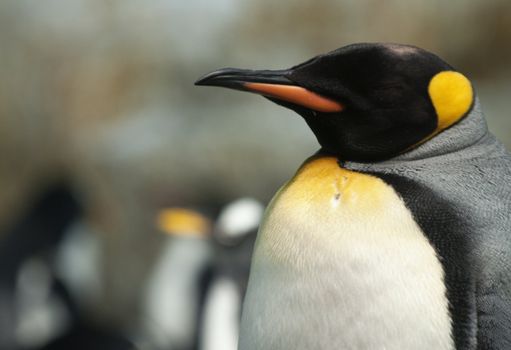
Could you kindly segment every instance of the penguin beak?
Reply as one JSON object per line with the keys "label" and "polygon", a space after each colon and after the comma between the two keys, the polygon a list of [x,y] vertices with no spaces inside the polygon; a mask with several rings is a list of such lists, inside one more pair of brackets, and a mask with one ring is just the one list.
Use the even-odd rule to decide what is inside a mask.
{"label": "penguin beak", "polygon": [[343,110],[344,106],[338,102],[297,85],[286,77],[292,72],[289,70],[246,70],[230,68],[226,68],[211,72],[198,80],[194,85],[213,86],[218,86],[243,91],[255,93],[273,99],[294,104],[300,106],[319,112],[328,113],[339,112]]}

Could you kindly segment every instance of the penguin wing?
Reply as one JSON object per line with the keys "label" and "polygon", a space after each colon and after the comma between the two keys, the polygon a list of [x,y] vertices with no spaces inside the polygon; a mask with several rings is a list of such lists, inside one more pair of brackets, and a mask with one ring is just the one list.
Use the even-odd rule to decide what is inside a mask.
{"label": "penguin wing", "polygon": [[511,295],[509,291],[511,285],[508,283],[505,287],[500,285],[495,288],[507,288],[507,295],[496,290],[493,291],[489,290],[478,292],[477,299],[477,306],[478,328],[477,337],[479,350],[485,350],[489,349],[496,350],[500,350],[511,349]]}
{"label": "penguin wing", "polygon": [[478,328],[477,333],[477,337],[478,349],[482,350],[491,349],[499,350],[504,349],[511,349],[511,236],[510,232],[500,233],[494,234],[490,234],[488,239],[483,240],[478,246],[478,250],[479,260],[482,262],[476,285],[477,321]]}
{"label": "penguin wing", "polygon": [[[493,224],[497,219],[489,220],[483,228],[474,225],[474,218],[467,218],[467,214],[460,206],[447,199],[424,184],[401,175],[379,173],[376,175],[393,187],[400,194],[419,225],[439,255],[443,265],[452,321],[452,333],[457,349],[471,349],[476,347],[481,350],[498,350],[511,349],[511,234],[505,229],[510,223],[501,220],[502,227]],[[491,215],[502,216],[509,210],[500,198],[494,198],[494,204],[489,204],[492,208]],[[476,218],[475,222],[485,222]]]}
{"label": "penguin wing", "polygon": [[449,310],[452,321],[452,334],[457,349],[471,349],[476,342],[475,325],[476,302],[475,297],[475,273],[469,268],[474,265],[471,264],[465,225],[454,209],[452,204],[423,184],[402,175],[380,173],[376,175],[392,186],[401,196],[421,229],[435,249],[441,260],[444,271],[444,282],[446,286],[449,303]]}

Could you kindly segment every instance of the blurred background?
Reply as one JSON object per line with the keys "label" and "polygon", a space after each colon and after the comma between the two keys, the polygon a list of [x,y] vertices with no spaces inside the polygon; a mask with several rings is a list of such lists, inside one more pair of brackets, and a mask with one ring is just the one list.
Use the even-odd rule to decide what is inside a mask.
{"label": "blurred background", "polygon": [[271,69],[290,67],[311,57],[354,42],[375,41],[409,43],[433,51],[474,80],[491,131],[511,148],[511,118],[507,104],[511,95],[511,3],[507,0],[421,1],[283,0],[279,1],[191,0],[4,0],[0,2],[0,270],[0,349],[80,348],[72,342],[79,338],[85,348],[118,349],[227,349],[235,347],[236,325],[254,234],[263,206],[306,158],[318,149],[317,142],[300,117],[263,99],[226,90],[194,87],[193,82],[203,74],[220,67]]}

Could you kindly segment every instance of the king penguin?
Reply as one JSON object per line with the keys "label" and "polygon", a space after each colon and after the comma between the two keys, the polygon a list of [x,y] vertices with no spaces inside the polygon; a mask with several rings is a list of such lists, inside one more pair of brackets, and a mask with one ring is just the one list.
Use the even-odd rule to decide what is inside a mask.
{"label": "king penguin", "polygon": [[220,86],[259,94],[300,114],[315,135],[321,147],[276,194],[267,208],[257,237],[242,315],[239,349],[387,349],[511,349],[511,179],[511,156],[488,130],[471,82],[468,78],[434,54],[413,46],[395,44],[363,43],[346,46],[285,70],[260,70],[220,69],[205,76],[195,84]]}

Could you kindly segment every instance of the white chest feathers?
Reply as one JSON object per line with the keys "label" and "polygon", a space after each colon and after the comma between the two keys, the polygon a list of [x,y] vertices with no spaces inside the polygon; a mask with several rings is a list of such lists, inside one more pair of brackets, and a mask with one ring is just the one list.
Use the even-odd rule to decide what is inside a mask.
{"label": "white chest feathers", "polygon": [[291,350],[310,349],[367,349],[373,350],[434,349],[441,350],[454,348],[442,267],[434,251],[400,198],[393,189],[378,178],[340,168],[335,158],[314,156],[303,165],[292,180],[281,189],[268,208],[265,219],[260,230],[254,254],[248,289],[243,310],[239,350],[265,349]]}

